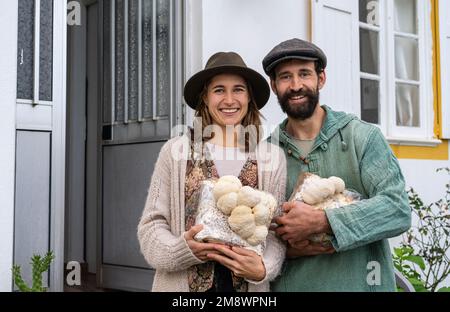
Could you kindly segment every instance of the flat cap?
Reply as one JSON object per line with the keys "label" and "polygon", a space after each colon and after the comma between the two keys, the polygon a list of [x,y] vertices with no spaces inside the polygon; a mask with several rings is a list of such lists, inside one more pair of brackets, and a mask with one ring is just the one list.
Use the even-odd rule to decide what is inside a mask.
{"label": "flat cap", "polygon": [[262,64],[265,72],[269,76],[274,68],[279,64],[284,61],[291,59],[295,59],[315,61],[319,61],[321,64],[323,69],[325,69],[327,64],[327,58],[324,52],[318,47],[314,44],[310,42],[296,38],[294,38],[283,42],[273,48],[266,56],[263,60]]}

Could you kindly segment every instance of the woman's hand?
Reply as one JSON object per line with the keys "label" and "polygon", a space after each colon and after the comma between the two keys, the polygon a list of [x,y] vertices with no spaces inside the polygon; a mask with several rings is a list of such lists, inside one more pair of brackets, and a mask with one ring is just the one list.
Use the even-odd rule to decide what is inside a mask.
{"label": "woman's hand", "polygon": [[243,248],[226,246],[221,245],[217,245],[215,249],[221,253],[219,254],[215,253],[211,253],[207,255],[210,260],[216,261],[220,263],[232,271],[236,276],[245,278],[249,280],[256,281],[260,281],[265,278],[266,272],[264,264],[261,257],[256,252],[248,250]]}
{"label": "woman's hand", "polygon": [[206,256],[209,254],[220,254],[220,252],[216,250],[216,247],[221,245],[219,244],[205,243],[199,242],[194,239],[195,235],[203,229],[203,225],[195,225],[190,228],[190,230],[184,233],[184,237],[188,245],[192,252],[196,257],[202,261],[206,261],[211,260]]}

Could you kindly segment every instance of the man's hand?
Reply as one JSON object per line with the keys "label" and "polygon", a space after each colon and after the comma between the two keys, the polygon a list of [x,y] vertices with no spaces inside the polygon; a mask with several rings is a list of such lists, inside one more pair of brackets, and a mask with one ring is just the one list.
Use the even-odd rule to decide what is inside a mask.
{"label": "man's hand", "polygon": [[306,256],[314,256],[324,254],[330,254],[335,253],[335,249],[331,246],[324,246],[320,244],[316,244],[309,241],[308,239],[304,241],[296,242],[296,243],[288,245],[286,256],[290,259]]}
{"label": "man's hand", "polygon": [[288,202],[283,204],[283,209],[285,213],[282,217],[275,218],[274,221],[279,225],[275,231],[283,240],[294,243],[306,240],[309,236],[313,234],[326,233],[331,234],[332,232],[329,222],[324,211],[316,210],[311,206],[301,202]]}

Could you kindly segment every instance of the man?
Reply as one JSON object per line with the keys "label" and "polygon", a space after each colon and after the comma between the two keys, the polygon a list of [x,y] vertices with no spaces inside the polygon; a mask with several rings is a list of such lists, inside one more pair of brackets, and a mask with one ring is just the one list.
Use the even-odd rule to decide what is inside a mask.
{"label": "man", "polygon": [[[263,60],[264,71],[270,76],[272,90],[277,96],[282,109],[288,117],[268,139],[283,148],[287,158],[288,173],[286,196],[291,194],[301,172],[310,172],[325,178],[336,175],[344,180],[347,188],[359,192],[365,200],[341,208],[319,211],[304,203],[299,202],[283,204],[284,215],[274,220],[279,224],[275,232],[288,243],[287,260],[282,275],[273,285],[273,291],[395,291],[394,273],[388,238],[398,236],[410,227],[411,215],[403,177],[398,162],[379,129],[349,114],[333,111],[330,107],[319,104],[319,90],[325,86],[327,58],[322,50],[313,44],[299,39],[293,39],[280,43]],[[328,232],[332,237],[332,246],[312,244],[308,239],[309,235]]]}

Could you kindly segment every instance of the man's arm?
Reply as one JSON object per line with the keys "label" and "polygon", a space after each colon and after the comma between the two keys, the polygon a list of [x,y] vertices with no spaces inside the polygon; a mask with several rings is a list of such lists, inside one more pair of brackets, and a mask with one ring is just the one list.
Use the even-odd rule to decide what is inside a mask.
{"label": "man's arm", "polygon": [[409,229],[411,225],[411,213],[405,188],[405,183],[398,162],[380,131],[376,127],[371,133],[364,148],[360,163],[361,180],[369,198],[350,205],[335,209],[326,210],[327,218],[335,237],[332,242],[334,247],[337,251],[344,251],[356,248],[377,241],[397,236]]}

